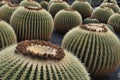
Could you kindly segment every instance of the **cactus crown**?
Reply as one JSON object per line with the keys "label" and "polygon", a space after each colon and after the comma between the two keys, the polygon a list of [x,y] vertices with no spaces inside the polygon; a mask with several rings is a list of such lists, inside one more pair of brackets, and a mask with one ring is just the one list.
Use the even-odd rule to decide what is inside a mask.
{"label": "cactus crown", "polygon": [[11,7],[18,7],[18,5],[14,3],[9,2],[8,5]]}
{"label": "cactus crown", "polygon": [[80,28],[83,29],[96,32],[107,32],[108,31],[104,24],[100,24],[90,23],[92,24],[81,25]]}
{"label": "cactus crown", "polygon": [[106,6],[101,6],[99,7],[105,10],[109,10],[112,9]]}
{"label": "cactus crown", "polygon": [[64,58],[65,54],[62,48],[58,46],[54,45],[51,43],[43,41],[34,40],[30,41],[26,40],[27,41],[23,41],[18,44],[16,48],[15,53],[22,53],[23,55],[27,55],[37,58],[45,60],[62,60],[60,59]]}
{"label": "cactus crown", "polygon": [[68,8],[63,9],[66,11],[76,11],[76,10],[70,7]]}
{"label": "cactus crown", "polygon": [[42,7],[30,6],[23,6],[27,9],[32,10],[42,10],[43,8]]}

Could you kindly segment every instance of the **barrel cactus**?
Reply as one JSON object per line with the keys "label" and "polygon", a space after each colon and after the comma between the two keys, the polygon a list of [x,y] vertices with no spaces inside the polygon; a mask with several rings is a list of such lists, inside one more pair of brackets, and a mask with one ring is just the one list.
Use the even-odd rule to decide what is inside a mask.
{"label": "barrel cactus", "polygon": [[83,19],[91,16],[92,10],[92,8],[90,4],[85,0],[77,0],[72,3],[72,8],[78,11],[81,15]]}
{"label": "barrel cactus", "polygon": [[48,2],[46,1],[41,1],[40,3],[41,7],[47,10],[48,10]]}
{"label": "barrel cactus", "polygon": [[120,32],[120,13],[116,13],[111,16],[110,17],[107,23],[109,24],[114,28],[115,32]]}
{"label": "barrel cactus", "polygon": [[54,27],[56,31],[57,32],[63,34],[64,34],[74,27],[75,27],[82,24],[82,18],[80,14],[75,10],[74,10],[71,8],[65,8],[67,9],[60,10],[56,15],[54,19]]}
{"label": "barrel cactus", "polygon": [[103,23],[107,23],[108,20],[111,15],[115,13],[114,12],[111,8],[107,7],[103,6],[105,7],[102,6],[101,7],[97,7],[93,12],[91,16],[91,18],[95,18],[99,20],[99,21]]}
{"label": "barrel cactus", "polygon": [[18,41],[27,40],[25,39],[29,40],[33,39],[33,40],[37,39],[42,40],[46,40],[47,42],[50,38],[53,31],[53,21],[52,17],[45,9],[38,7],[28,6],[24,6],[26,7],[20,7],[15,11],[11,17],[10,23],[15,31],[15,32],[17,36]]}
{"label": "barrel cactus", "polygon": [[25,0],[21,1],[19,5],[22,6],[30,6],[41,7],[39,3],[33,0]]}
{"label": "barrel cactus", "polygon": [[52,5],[50,5],[48,10],[52,16],[54,18],[57,12],[63,9],[68,8],[69,8],[69,4],[64,1],[55,1],[50,4]]}
{"label": "barrel cactus", "polygon": [[1,7],[0,8],[0,18],[5,21],[9,23],[12,13],[18,8],[18,5],[10,3],[9,3],[7,4],[6,4]]}
{"label": "barrel cactus", "polygon": [[16,35],[15,34],[12,28],[9,24],[4,21],[0,20],[0,50],[4,48],[13,44],[17,43]]}
{"label": "barrel cactus", "polygon": [[110,3],[106,2],[107,3],[103,3],[99,6],[104,6],[109,7],[116,13],[120,12],[120,9],[118,5],[114,3]]}
{"label": "barrel cactus", "polygon": [[83,24],[94,23],[100,23],[99,20],[94,18],[95,19],[90,18],[86,18],[83,20]]}
{"label": "barrel cactus", "polygon": [[68,52],[64,50],[60,47],[48,42],[43,41],[39,41],[33,40],[35,41],[24,41],[12,46],[7,48],[0,52],[0,79],[5,80],[90,80],[89,75],[84,67],[75,56],[72,55]]}
{"label": "barrel cactus", "polygon": [[92,77],[100,77],[105,76],[109,74],[115,70],[117,68],[120,63],[120,48],[119,50],[120,44],[119,39],[117,37],[105,24],[101,24],[89,23],[91,24],[87,24],[79,26],[69,31],[65,36],[62,42],[62,47],[70,51],[82,61],[88,69],[88,70]]}

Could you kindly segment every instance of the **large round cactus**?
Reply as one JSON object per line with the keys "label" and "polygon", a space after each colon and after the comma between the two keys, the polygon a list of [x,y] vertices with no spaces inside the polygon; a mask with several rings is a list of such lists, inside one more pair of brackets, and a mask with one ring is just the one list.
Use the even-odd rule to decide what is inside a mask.
{"label": "large round cactus", "polygon": [[14,32],[11,26],[7,23],[1,20],[0,21],[0,50],[4,48],[13,44],[17,43],[17,40]]}
{"label": "large round cactus", "polygon": [[104,6],[100,7],[97,7],[93,12],[91,16],[92,18],[96,18],[97,19],[101,22],[103,23],[107,23],[108,20],[111,15],[115,13],[114,12],[111,8],[107,7],[102,7]]}
{"label": "large round cactus", "polygon": [[120,9],[118,5],[114,3],[110,3],[106,2],[107,3],[103,3],[99,6],[104,6],[109,7],[116,13],[120,12]]}
{"label": "large round cactus", "polygon": [[41,7],[39,3],[33,0],[25,0],[21,1],[19,5],[22,6],[30,6]]}
{"label": "large round cactus", "polygon": [[118,66],[120,63],[120,48],[119,50],[120,44],[119,39],[117,37],[108,27],[107,29],[107,25],[103,24],[98,24],[92,23],[90,24],[82,25],[75,28],[69,31],[65,36],[62,42],[62,47],[70,51],[80,59],[85,65],[90,73],[92,77],[100,77],[105,76],[109,74],[115,70]]}
{"label": "large round cactus", "polygon": [[19,7],[15,4],[9,3],[7,4],[6,4],[1,7],[0,8],[0,18],[5,21],[9,23],[12,13]]}
{"label": "large round cactus", "polygon": [[89,76],[87,72],[84,67],[75,56],[72,55],[68,52],[64,50],[60,47],[52,44],[52,43],[41,41],[24,41],[17,44],[7,48],[0,52],[0,79],[5,80],[90,80]]}
{"label": "large round cactus", "polygon": [[85,0],[77,0],[72,3],[72,8],[76,10],[81,14],[83,19],[91,16],[92,10],[92,8],[90,4]]}
{"label": "large round cactus", "polygon": [[111,16],[110,17],[108,21],[108,25],[109,24],[114,28],[115,32],[120,32],[120,13],[116,13]]}
{"label": "large round cactus", "polygon": [[80,14],[75,10],[74,10],[71,8],[65,8],[67,9],[60,10],[56,15],[54,19],[54,26],[55,30],[59,33],[64,34],[74,27],[75,27],[82,24],[82,18]]}
{"label": "large round cactus", "polygon": [[26,7],[21,7],[16,10],[11,17],[10,23],[15,31],[15,32],[17,36],[18,41],[27,40],[25,39],[29,40],[33,39],[46,40],[48,41],[50,39],[53,29],[53,20],[51,15],[44,9],[39,7],[25,6]]}
{"label": "large round cactus", "polygon": [[49,7],[49,9],[48,10],[53,17],[54,19],[54,17],[58,11],[63,10],[61,9],[69,8],[68,2],[67,4],[65,1],[53,1]]}

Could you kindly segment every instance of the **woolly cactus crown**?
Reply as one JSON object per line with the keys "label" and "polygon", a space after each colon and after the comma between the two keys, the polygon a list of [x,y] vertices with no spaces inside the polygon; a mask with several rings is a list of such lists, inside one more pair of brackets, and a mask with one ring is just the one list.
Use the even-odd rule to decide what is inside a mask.
{"label": "woolly cactus crown", "polygon": [[92,10],[93,12],[91,5],[85,0],[77,0],[73,2],[71,6],[72,6],[72,8],[78,11],[81,15],[83,19],[91,16]]}
{"label": "woolly cactus crown", "polygon": [[115,13],[114,12],[111,8],[103,6],[99,6],[101,7],[97,7],[93,12],[91,16],[91,18],[96,18],[97,19],[102,23],[107,23],[108,20],[111,15]]}
{"label": "woolly cactus crown", "polygon": [[4,48],[13,44],[17,43],[16,37],[14,32],[11,26],[7,23],[1,20],[0,21],[0,51],[3,47]]}
{"label": "woolly cactus crown", "polygon": [[15,32],[17,36],[18,41],[26,40],[30,40],[34,39],[34,40],[38,39],[40,40],[44,40],[48,41],[51,37],[51,35],[53,31],[53,21],[52,17],[45,9],[38,7],[28,6],[24,6],[26,7],[21,7],[15,11],[11,17],[10,23],[15,31]]}
{"label": "woolly cactus crown", "polygon": [[65,8],[67,9],[60,10],[56,15],[54,19],[54,26],[56,31],[62,34],[64,34],[70,30],[70,29],[74,27],[82,24],[82,18],[80,14],[75,10],[71,8]]}
{"label": "woolly cactus crown", "polygon": [[21,1],[19,5],[22,6],[30,6],[41,7],[39,3],[33,0],[25,0]]}
{"label": "woolly cactus crown", "polygon": [[12,79],[25,80],[29,79],[32,80],[58,80],[56,79],[61,80],[90,80],[88,74],[83,66],[78,60],[77,58],[76,58],[68,52],[64,50],[60,47],[52,44],[52,43],[41,41],[33,40],[35,41],[25,41],[21,42],[16,45],[14,45],[5,49],[1,52],[0,53],[0,78],[4,80],[7,79],[14,80]]}
{"label": "woolly cactus crown", "polygon": [[75,28],[74,28],[67,33],[64,38],[62,42],[62,47],[70,51],[82,61],[88,69],[91,74],[91,76],[102,77],[100,76],[105,76],[109,74],[115,70],[118,66],[120,63],[120,49],[117,47],[120,47],[119,39],[116,36],[113,32],[112,33],[108,27],[107,29],[107,25],[103,24],[99,24],[91,23],[92,24],[87,24],[79,26]]}
{"label": "woolly cactus crown", "polygon": [[9,23],[12,13],[18,8],[18,5],[14,4],[9,2],[9,3],[6,4],[1,7],[0,8],[0,18],[5,21]]}
{"label": "woolly cactus crown", "polygon": [[111,18],[109,18],[107,23],[109,24],[114,28],[115,32],[120,32],[120,13],[116,13],[111,16],[109,17]]}
{"label": "woolly cactus crown", "polygon": [[49,7],[48,10],[53,17],[54,18],[57,12],[63,9],[68,8],[69,8],[69,4],[64,1],[53,1]]}

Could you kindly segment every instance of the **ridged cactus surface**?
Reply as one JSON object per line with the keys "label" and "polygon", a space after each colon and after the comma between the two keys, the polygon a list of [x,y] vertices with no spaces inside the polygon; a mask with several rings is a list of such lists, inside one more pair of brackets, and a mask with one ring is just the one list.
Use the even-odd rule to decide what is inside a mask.
{"label": "ridged cactus surface", "polygon": [[117,37],[108,27],[107,29],[107,25],[103,24],[98,24],[92,23],[90,24],[82,25],[75,28],[74,28],[67,33],[64,38],[62,42],[62,47],[69,51],[71,51],[74,55],[78,57],[80,61],[82,61],[88,69],[88,70],[92,77],[100,77],[105,76],[109,74],[115,70],[118,66],[120,63],[120,48],[119,50],[120,44],[119,39]]}
{"label": "ridged cactus surface", "polygon": [[91,6],[88,2],[84,0],[82,1],[83,0],[79,1],[79,0],[77,2],[77,0],[73,2],[71,6],[72,6],[72,8],[78,11],[81,15],[83,19],[91,16],[92,11],[92,7]]}
{"label": "ridged cactus surface", "polygon": [[107,23],[109,24],[114,28],[115,32],[120,32],[120,13],[116,13],[111,16],[110,17]]}
{"label": "ridged cactus surface", "polygon": [[54,18],[57,12],[63,9],[68,8],[69,8],[69,4],[64,1],[53,1],[50,5],[48,9],[48,10],[52,16]]}
{"label": "ridged cactus surface", "polygon": [[100,6],[110,7],[115,13],[119,13],[120,12],[120,8],[117,4],[113,3],[111,3],[105,2],[107,3],[102,3]]}
{"label": "ridged cactus surface", "polygon": [[58,46],[52,44],[47,42],[41,41],[25,41],[7,48],[0,52],[0,79],[5,80],[90,80],[89,75],[86,70],[82,63],[80,63],[78,59],[74,56],[72,55],[68,52],[64,50]]}
{"label": "ridged cactus surface", "polygon": [[54,27],[56,31],[57,32],[63,34],[64,34],[74,27],[75,27],[82,24],[82,18],[80,14],[75,10],[71,8],[65,8],[67,9],[60,10],[56,15],[54,19]]}
{"label": "ridged cactus surface", "polygon": [[14,32],[12,28],[9,24],[4,21],[1,20],[0,23],[0,50],[4,48],[13,44],[17,43],[17,40]]}
{"label": "ridged cactus surface", "polygon": [[17,36],[18,41],[27,40],[25,39],[29,40],[33,39],[36,40],[34,39],[44,40],[48,41],[50,38],[53,31],[53,21],[52,17],[45,9],[37,7],[27,6],[25,7],[21,7],[15,11],[11,17],[10,23],[15,31],[15,32]]}
{"label": "ridged cactus surface", "polygon": [[10,3],[6,4],[5,4],[1,7],[0,8],[0,18],[5,21],[9,23],[12,13],[18,8],[18,6],[14,4]]}
{"label": "ridged cactus surface", "polygon": [[111,15],[115,13],[114,12],[111,8],[107,7],[97,7],[93,12],[91,16],[91,18],[96,18],[97,19],[102,23],[107,23],[108,20]]}
{"label": "ridged cactus surface", "polygon": [[21,1],[19,5],[22,6],[30,6],[41,7],[39,3],[33,0],[25,0]]}

